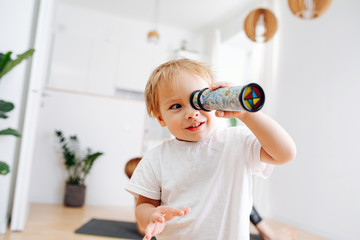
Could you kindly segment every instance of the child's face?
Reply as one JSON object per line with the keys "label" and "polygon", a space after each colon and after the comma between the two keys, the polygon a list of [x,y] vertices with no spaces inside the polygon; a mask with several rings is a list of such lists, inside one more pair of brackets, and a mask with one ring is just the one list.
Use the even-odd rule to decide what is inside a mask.
{"label": "child's face", "polygon": [[207,81],[196,75],[184,72],[179,76],[178,85],[173,84],[168,84],[159,90],[159,104],[161,116],[157,116],[157,118],[162,127],[167,126],[170,132],[179,140],[192,141],[198,141],[205,137],[215,127],[215,116],[214,112],[208,112],[196,110],[190,105],[190,96],[193,91],[202,89],[208,87]]}

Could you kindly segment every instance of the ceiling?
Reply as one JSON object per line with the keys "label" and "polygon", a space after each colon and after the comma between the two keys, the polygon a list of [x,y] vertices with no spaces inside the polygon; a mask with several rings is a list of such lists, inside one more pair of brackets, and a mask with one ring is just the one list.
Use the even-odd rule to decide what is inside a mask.
{"label": "ceiling", "polygon": [[[209,27],[214,26],[235,16],[247,5],[255,0],[158,0],[159,12],[158,21],[159,25],[167,25],[194,31],[200,30]],[[64,2],[92,9],[103,11],[109,13],[137,19],[147,21],[155,22],[155,18],[156,0],[60,0],[60,2]]]}

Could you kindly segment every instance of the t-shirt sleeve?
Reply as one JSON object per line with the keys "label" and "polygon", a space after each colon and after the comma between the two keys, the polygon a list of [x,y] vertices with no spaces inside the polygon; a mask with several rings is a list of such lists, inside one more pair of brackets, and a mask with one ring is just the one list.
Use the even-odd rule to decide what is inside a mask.
{"label": "t-shirt sleeve", "polygon": [[255,157],[254,157],[252,162],[250,164],[252,170],[252,174],[263,178],[267,178],[272,174],[274,167],[274,165],[262,162],[260,160],[261,145],[259,141],[256,139],[253,144],[254,144],[253,153]]}
{"label": "t-shirt sleeve", "polygon": [[263,178],[268,178],[271,174],[274,168],[274,165],[268,164],[260,161],[261,144],[255,136],[247,127],[243,126],[244,127],[239,127],[238,131],[242,131],[243,132],[239,135],[244,139],[242,139],[245,145],[244,147],[245,151],[244,151],[247,156],[248,163],[250,167],[252,174]]}
{"label": "t-shirt sleeve", "polygon": [[157,166],[156,161],[157,163],[158,159],[154,159],[150,153],[149,156],[145,155],[142,159],[139,164],[136,168],[132,176],[125,189],[136,197],[140,195],[144,196],[148,198],[156,200],[160,200],[161,196],[161,190],[160,183],[159,179],[160,179],[158,175],[160,171],[155,169]]}

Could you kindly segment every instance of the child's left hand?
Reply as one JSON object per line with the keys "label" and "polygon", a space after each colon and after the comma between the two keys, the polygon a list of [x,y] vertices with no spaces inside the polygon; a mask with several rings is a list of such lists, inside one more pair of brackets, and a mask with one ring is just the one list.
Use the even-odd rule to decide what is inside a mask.
{"label": "child's left hand", "polygon": [[163,231],[164,227],[165,229],[166,222],[171,220],[175,217],[179,217],[184,216],[190,212],[190,208],[179,209],[170,207],[168,206],[158,206],[155,211],[150,217],[149,223],[148,224],[145,230],[145,235],[143,239],[143,240],[147,240],[151,239],[151,237],[155,236]]}
{"label": "child's left hand", "polygon": [[[238,118],[247,111],[226,111],[216,110],[215,114],[217,117],[226,118]],[[209,86],[209,90],[212,91],[213,91],[219,88],[223,88],[230,87],[234,86],[234,84],[229,82],[218,82],[214,83]]]}

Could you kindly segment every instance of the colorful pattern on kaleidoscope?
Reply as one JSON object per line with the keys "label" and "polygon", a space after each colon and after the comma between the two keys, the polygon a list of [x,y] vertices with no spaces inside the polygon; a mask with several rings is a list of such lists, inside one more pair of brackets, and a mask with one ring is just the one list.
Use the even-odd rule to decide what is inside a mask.
{"label": "colorful pattern on kaleidoscope", "polygon": [[249,86],[244,92],[244,103],[249,110],[255,110],[259,108],[261,108],[263,101],[263,97],[260,90],[255,86]]}

